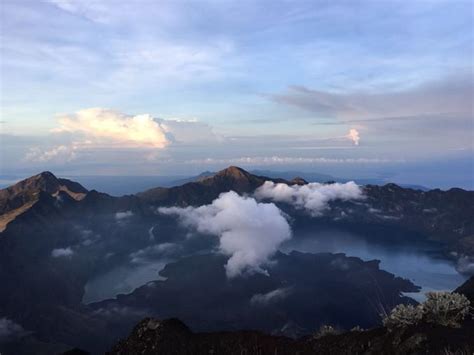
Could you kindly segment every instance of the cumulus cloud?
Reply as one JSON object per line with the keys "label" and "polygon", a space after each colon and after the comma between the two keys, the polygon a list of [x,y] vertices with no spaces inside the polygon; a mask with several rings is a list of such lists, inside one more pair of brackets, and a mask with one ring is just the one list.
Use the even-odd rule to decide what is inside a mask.
{"label": "cumulus cloud", "polygon": [[359,145],[360,137],[359,132],[355,129],[350,129],[350,130],[347,136],[346,137],[351,140],[354,144],[355,145]]}
{"label": "cumulus cloud", "polygon": [[147,114],[132,116],[123,114],[112,110],[101,108],[91,108],[81,110],[72,115],[67,115],[59,118],[60,127],[54,130],[56,132],[62,132],[81,133],[90,138],[101,140],[105,142],[118,143],[122,146],[162,148],[169,144],[166,128],[159,122],[154,119],[151,115]]}
{"label": "cumulus cloud", "polygon": [[315,183],[311,183],[303,185],[294,185],[290,186],[285,184],[267,181],[255,191],[255,196],[259,199],[269,199],[278,202],[283,202],[291,204],[297,208],[306,210],[313,216],[317,216],[322,214],[323,210],[327,208],[330,201],[337,200],[344,200],[359,199],[363,198],[363,191],[355,182],[326,184]]}
{"label": "cumulus cloud", "polygon": [[257,294],[253,295],[250,301],[251,305],[260,305],[262,306],[267,305],[271,303],[277,302],[285,298],[290,294],[291,290],[291,288],[279,288],[263,294]]}
{"label": "cumulus cloud", "polygon": [[190,228],[195,228],[198,232],[219,236],[219,250],[230,257],[225,267],[227,276],[231,278],[246,273],[264,272],[263,266],[278,249],[280,244],[291,237],[290,227],[282,212],[272,203],[259,203],[253,198],[239,196],[236,192],[232,191],[222,194],[208,206],[180,208],[176,207],[159,208],[160,213],[179,216],[181,223]]}
{"label": "cumulus cloud", "polygon": [[29,333],[28,332],[24,330],[22,326],[7,318],[0,318],[0,341],[8,341],[14,339],[16,339],[25,335]]}
{"label": "cumulus cloud", "polygon": [[61,248],[53,249],[51,253],[51,256],[55,258],[64,257],[69,257],[73,255],[74,253],[74,252],[71,247],[67,247],[65,248]]}
{"label": "cumulus cloud", "polygon": [[[72,114],[63,115],[58,117],[58,126],[51,131],[53,134],[47,138],[56,144],[45,143],[41,146],[30,147],[24,157],[24,161],[42,163],[66,163],[75,160],[85,161],[92,158],[96,162],[101,159],[111,164],[111,159],[137,161],[137,157],[142,160],[153,161],[160,159],[170,160],[162,150],[172,144],[179,145],[191,144],[196,145],[219,141],[223,138],[216,135],[208,124],[192,119],[182,119],[178,118],[168,119],[155,118],[148,114],[130,115],[104,108],[87,108]],[[125,158],[124,153],[131,155]],[[120,155],[115,154],[120,151]]]}

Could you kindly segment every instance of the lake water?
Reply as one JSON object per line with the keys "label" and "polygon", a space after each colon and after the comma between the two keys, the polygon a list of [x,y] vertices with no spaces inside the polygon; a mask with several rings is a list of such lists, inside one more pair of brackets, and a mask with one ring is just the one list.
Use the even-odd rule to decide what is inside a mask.
{"label": "lake water", "polygon": [[[293,250],[315,253],[323,252],[344,253],[348,256],[358,257],[366,261],[376,259],[381,260],[380,268],[396,275],[410,280],[417,285],[422,287],[421,292],[406,294],[418,301],[423,301],[425,291],[452,291],[467,279],[456,271],[453,264],[447,260],[436,258],[429,248],[425,245],[396,246],[384,244],[374,244],[355,234],[341,231],[336,229],[325,229],[316,231],[297,231],[295,236],[281,246],[280,251],[289,252]],[[158,272],[171,260],[157,260],[143,265],[122,265],[89,281],[85,287],[84,303],[95,302],[114,297],[121,293],[128,293],[150,281],[160,279]]]}
{"label": "lake water", "polygon": [[143,285],[150,281],[164,279],[158,273],[170,260],[160,260],[155,262],[138,265],[132,265],[128,264],[117,267],[92,279],[85,285],[83,298],[82,302],[86,304],[112,298],[119,294],[126,294]]}
{"label": "lake water", "polygon": [[316,253],[321,252],[344,253],[348,256],[354,256],[366,261],[376,259],[381,261],[380,268],[396,275],[410,280],[423,289],[418,293],[406,294],[420,302],[424,299],[424,293],[430,291],[452,291],[463,283],[467,278],[457,272],[453,263],[447,260],[435,257],[431,250],[425,245],[396,246],[384,244],[374,244],[355,234],[333,229],[325,229],[314,232],[301,232],[282,246],[281,251],[288,252],[293,250]]}

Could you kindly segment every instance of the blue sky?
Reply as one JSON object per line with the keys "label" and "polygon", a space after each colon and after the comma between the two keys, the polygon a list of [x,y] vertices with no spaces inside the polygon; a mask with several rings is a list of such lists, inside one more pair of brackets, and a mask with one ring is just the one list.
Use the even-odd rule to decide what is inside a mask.
{"label": "blue sky", "polygon": [[[1,5],[1,91],[2,169],[5,174],[23,174],[46,169],[75,175],[110,174],[141,175],[186,174],[233,164],[282,170],[313,170],[350,176],[351,172],[372,176],[388,171],[405,176],[412,166],[462,161],[457,171],[466,181],[473,180],[473,4],[469,1],[129,1],[20,1],[4,0]],[[417,172],[418,180],[430,178]]]}

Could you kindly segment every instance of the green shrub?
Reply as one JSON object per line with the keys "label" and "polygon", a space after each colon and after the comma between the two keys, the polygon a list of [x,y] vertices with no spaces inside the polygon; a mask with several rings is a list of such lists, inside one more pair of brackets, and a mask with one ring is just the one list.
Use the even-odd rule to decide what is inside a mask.
{"label": "green shrub", "polygon": [[455,293],[443,292],[430,292],[426,294],[427,300],[422,304],[423,312],[423,319],[428,322],[450,327],[459,327],[461,323],[470,311],[470,302],[464,295]]}
{"label": "green shrub", "polygon": [[318,339],[324,337],[328,335],[336,335],[340,333],[332,326],[330,325],[322,325],[316,333],[315,332],[314,338]]}
{"label": "green shrub", "polygon": [[383,320],[383,324],[390,331],[407,327],[411,325],[414,325],[421,321],[423,314],[422,307],[418,306],[400,304],[392,309],[391,313]]}

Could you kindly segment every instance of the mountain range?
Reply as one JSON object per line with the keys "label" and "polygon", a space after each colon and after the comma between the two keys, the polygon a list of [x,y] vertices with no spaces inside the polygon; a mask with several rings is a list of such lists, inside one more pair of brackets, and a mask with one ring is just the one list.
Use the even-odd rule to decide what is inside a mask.
{"label": "mountain range", "polygon": [[[323,218],[334,219],[343,214],[345,219],[341,223],[363,222],[375,225],[386,224],[405,227],[424,233],[427,239],[436,240],[446,245],[449,251],[474,253],[474,210],[474,192],[456,188],[445,191],[437,189],[425,191],[403,187],[390,183],[383,186],[375,185],[364,185],[364,192],[368,198],[363,203],[351,201],[338,202],[333,204]],[[27,211],[39,200],[41,194],[56,197],[67,196],[77,201],[85,200],[78,204],[78,209],[94,208],[94,204],[106,205],[113,210],[117,210],[150,206],[197,206],[210,203],[222,193],[231,190],[241,194],[252,193],[266,181],[291,185],[295,184],[302,185],[308,182],[298,176],[292,179],[274,178],[252,174],[238,167],[230,167],[216,173],[206,173],[197,180],[173,187],[156,187],[134,195],[114,197],[93,190],[88,191],[78,183],[66,179],[56,178],[51,172],[44,172],[19,182],[13,186],[0,190],[0,230],[5,229],[6,225],[19,215]]]}
{"label": "mountain range", "polygon": [[[371,327],[380,323],[380,310],[390,310],[395,304],[416,302],[400,293],[419,291],[417,284],[382,270],[378,261],[366,261],[339,253],[276,252],[267,268],[268,275],[256,274],[236,280],[226,280],[224,269],[227,258],[219,253],[216,238],[208,235],[193,239],[176,217],[156,213],[160,207],[196,207],[209,205],[223,193],[233,191],[242,196],[253,196],[256,190],[269,182],[291,187],[310,186],[303,178],[274,178],[250,173],[238,167],[230,167],[214,174],[205,174],[198,179],[179,186],[154,188],[137,194],[117,197],[85,188],[78,183],[43,172],[0,191],[0,280],[3,290],[0,294],[0,322],[13,322],[7,341],[0,341],[0,352],[7,354],[54,353],[78,347],[101,354],[130,331],[134,324],[144,317],[168,318],[178,316],[195,331],[213,331],[257,328],[269,333],[301,336],[328,322],[347,328],[357,325]],[[439,257],[455,261],[474,256],[474,192],[460,189],[422,191],[389,184],[360,186],[363,199],[333,199],[316,217],[300,206],[283,201],[272,201],[290,221],[294,228],[306,227],[315,231],[324,226],[357,231],[376,243],[401,244],[427,243]],[[137,271],[159,259],[164,262],[153,278],[130,288],[129,292],[87,302],[83,299],[92,281],[99,283],[125,267]],[[260,304],[274,298],[276,303]],[[470,274],[470,267],[460,270]]]}

